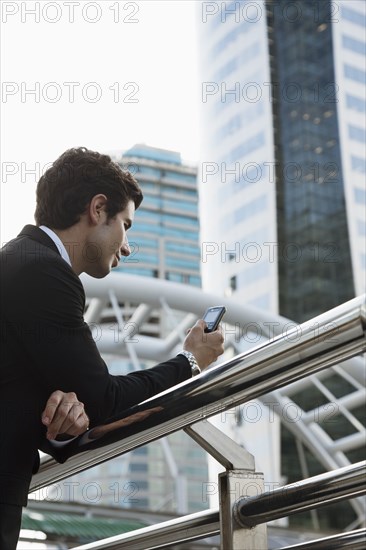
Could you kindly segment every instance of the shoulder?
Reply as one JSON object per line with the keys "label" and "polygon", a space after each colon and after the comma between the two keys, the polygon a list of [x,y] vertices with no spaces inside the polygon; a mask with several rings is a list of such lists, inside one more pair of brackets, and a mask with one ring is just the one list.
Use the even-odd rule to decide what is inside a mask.
{"label": "shoulder", "polygon": [[59,252],[50,247],[27,236],[19,236],[11,241],[1,249],[0,258],[1,297],[4,305],[8,302],[14,306],[21,303],[39,307],[39,302],[46,304],[51,308],[56,304],[60,307],[64,306],[67,310],[71,305],[78,309],[81,314],[85,308],[85,295],[83,287],[79,278],[65,260],[60,256]]}

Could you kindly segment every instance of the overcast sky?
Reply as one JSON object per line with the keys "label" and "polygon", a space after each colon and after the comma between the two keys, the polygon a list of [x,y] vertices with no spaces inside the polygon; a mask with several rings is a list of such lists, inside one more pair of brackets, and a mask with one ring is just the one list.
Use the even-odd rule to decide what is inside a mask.
{"label": "overcast sky", "polygon": [[2,16],[2,99],[1,108],[2,122],[1,159],[2,173],[1,196],[1,243],[6,242],[27,223],[33,223],[35,183],[47,162],[51,162],[70,146],[84,146],[101,151],[117,151],[141,143],[180,151],[184,159],[197,162],[199,155],[199,116],[200,84],[197,73],[195,14],[195,0],[154,1],[150,0],[128,2],[106,1],[92,2],[80,0],[51,2],[1,2]]}

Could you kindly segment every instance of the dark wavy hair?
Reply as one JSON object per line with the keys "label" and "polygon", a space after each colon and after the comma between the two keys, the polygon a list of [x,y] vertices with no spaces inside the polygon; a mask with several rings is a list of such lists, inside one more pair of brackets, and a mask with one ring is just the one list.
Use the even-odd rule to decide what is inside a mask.
{"label": "dark wavy hair", "polygon": [[35,213],[35,220],[37,225],[44,225],[56,229],[65,229],[77,223],[93,197],[100,193],[107,196],[107,217],[111,220],[118,212],[123,211],[131,199],[134,203],[137,210],[143,199],[143,194],[135,178],[127,171],[122,170],[119,165],[111,160],[110,156],[106,155],[81,147],[67,150],[47,169],[38,182],[36,193],[37,202]]}

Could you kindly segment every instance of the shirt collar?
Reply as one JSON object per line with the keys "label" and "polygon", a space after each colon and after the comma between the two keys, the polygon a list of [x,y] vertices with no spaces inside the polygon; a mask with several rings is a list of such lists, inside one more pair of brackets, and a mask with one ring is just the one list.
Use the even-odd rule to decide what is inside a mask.
{"label": "shirt collar", "polygon": [[49,228],[43,225],[42,225],[38,228],[42,230],[52,239],[59,251],[62,258],[72,267],[69,255],[64,245],[61,240],[55,232]]}

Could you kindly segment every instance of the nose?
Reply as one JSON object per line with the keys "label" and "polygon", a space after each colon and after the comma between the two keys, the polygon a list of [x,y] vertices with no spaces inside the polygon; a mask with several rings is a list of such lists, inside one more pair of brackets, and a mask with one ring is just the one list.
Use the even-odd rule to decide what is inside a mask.
{"label": "nose", "polygon": [[121,249],[121,255],[126,257],[130,255],[131,253],[131,251],[127,237],[125,237],[125,241],[122,246]]}

